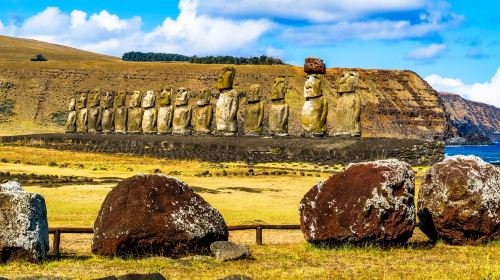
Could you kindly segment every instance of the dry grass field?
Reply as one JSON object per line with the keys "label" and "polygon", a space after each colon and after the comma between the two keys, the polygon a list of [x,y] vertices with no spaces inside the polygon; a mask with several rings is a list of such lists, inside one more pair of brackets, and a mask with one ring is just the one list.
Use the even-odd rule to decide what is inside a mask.
{"label": "dry grass field", "polygon": [[[137,259],[101,258],[90,254],[91,235],[62,235],[62,257],[59,261],[52,258],[40,264],[14,263],[0,266],[0,276],[13,277],[32,275],[46,275],[70,277],[76,279],[90,279],[114,274],[160,272],[169,279],[216,279],[233,274],[245,274],[257,279],[500,279],[500,242],[477,246],[452,246],[440,243],[432,246],[417,228],[408,246],[393,248],[363,247],[317,248],[304,241],[300,231],[264,231],[264,246],[255,245],[255,231],[231,232],[230,239],[250,245],[254,259],[231,262],[221,262],[209,257],[174,259],[155,257]],[[25,190],[40,193],[45,197],[48,210],[49,226],[91,227],[101,203],[115,183],[99,183],[106,179],[118,180],[139,173],[159,172],[177,177],[189,184],[206,200],[221,212],[228,225],[265,223],[263,224],[298,224],[299,220],[297,206],[304,193],[318,181],[324,180],[334,172],[342,170],[342,166],[325,167],[299,163],[282,164],[272,163],[249,166],[244,163],[229,163],[217,164],[194,161],[178,161],[123,155],[107,155],[58,151],[24,147],[0,146],[0,171],[18,174],[80,176],[94,179],[94,183],[64,185],[47,182],[26,186]],[[420,183],[419,178],[427,167],[414,167],[417,174],[417,188]],[[196,177],[197,172],[210,170],[212,177]],[[287,170],[289,175],[262,175],[280,170]],[[249,168],[255,169],[256,176],[245,176]],[[222,176],[222,170],[226,171],[229,176]]]}

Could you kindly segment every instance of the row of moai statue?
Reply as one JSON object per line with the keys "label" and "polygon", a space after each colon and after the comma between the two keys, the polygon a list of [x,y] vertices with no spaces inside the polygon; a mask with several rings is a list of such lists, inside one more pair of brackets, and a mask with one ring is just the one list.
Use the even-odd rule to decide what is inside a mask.
{"label": "row of moai statue", "polygon": [[[206,89],[202,90],[198,97],[195,108],[188,104],[189,91],[185,88],[178,88],[172,105],[171,101],[174,94],[172,88],[165,88],[157,95],[152,91],[147,91],[143,96],[141,92],[135,90],[129,98],[128,109],[126,105],[126,92],[120,92],[115,96],[112,92],[107,92],[102,95],[97,88],[91,94],[82,93],[78,100],[72,99],[69,105],[69,112],[65,132],[70,133],[131,133],[189,135],[207,135],[211,134],[227,136],[236,135],[238,130],[237,117],[239,102],[239,94],[233,87],[235,72],[234,67],[224,67],[218,79],[217,86],[219,93],[215,111],[215,132],[212,128],[214,113],[213,107],[210,102],[212,96],[210,91]],[[270,135],[283,136],[288,135],[288,106],[284,100],[287,89],[285,78],[276,78],[273,84],[271,96],[272,102],[269,113],[269,131]],[[247,94],[246,99],[245,117],[243,123],[246,135],[262,135],[264,105],[261,99],[261,88],[260,84],[253,84]],[[158,108],[154,105],[156,101]]]}
{"label": "row of moai statue", "polygon": [[[138,91],[134,91],[129,99],[128,109],[126,105],[126,92],[119,92],[116,96],[109,91],[102,95],[98,89],[89,94],[81,94],[78,100],[72,99],[69,106],[70,111],[66,125],[66,133],[131,133],[189,135],[210,135],[235,136],[238,130],[237,115],[239,103],[239,94],[233,87],[235,67],[223,67],[216,83],[219,95],[215,108],[215,129],[212,128],[214,113],[211,103],[212,93],[206,89],[202,90],[198,97],[195,108],[188,104],[189,91],[185,88],[178,88],[172,105],[173,88],[164,88],[157,96],[154,91],[147,91],[144,95]],[[323,93],[324,75],[327,70],[322,60],[315,58],[307,58],[303,67],[308,76],[304,88],[305,101],[303,106],[301,122],[305,136],[320,137],[327,135],[328,102]],[[361,109],[361,99],[355,93],[359,76],[354,72],[346,72],[340,80],[338,90],[339,96],[334,115],[337,134],[359,136],[360,132],[359,118]],[[287,89],[287,81],[283,78],[274,79],[270,97],[272,103],[269,109],[268,134],[275,136],[288,136],[289,107],[285,100]],[[253,84],[247,92],[243,123],[245,135],[262,135],[263,129],[264,103],[261,98],[261,85]],[[155,103],[159,104],[157,109]]]}

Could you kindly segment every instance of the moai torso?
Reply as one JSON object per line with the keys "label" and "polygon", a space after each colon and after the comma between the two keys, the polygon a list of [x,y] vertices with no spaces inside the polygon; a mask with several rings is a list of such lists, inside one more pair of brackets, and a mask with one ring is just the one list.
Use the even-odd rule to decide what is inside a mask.
{"label": "moai torso", "polygon": [[219,76],[217,84],[217,88],[220,92],[219,98],[216,104],[216,129],[218,133],[227,136],[231,136],[237,134],[237,114],[239,102],[238,92],[233,89],[233,82],[235,74],[235,70],[234,67],[224,67]]}
{"label": "moai torso", "polygon": [[114,119],[115,111],[113,107],[114,99],[113,93],[109,92],[105,92],[103,99],[101,102],[103,109],[102,108],[101,128],[103,133],[112,133],[114,130]]}
{"label": "moai torso", "polygon": [[328,111],[327,99],[322,95],[323,75],[319,74],[309,74],[304,89],[304,96],[306,99],[303,106],[301,123],[306,136],[321,137],[325,135],[327,130],[326,122]]}
{"label": "moai torso", "polygon": [[114,131],[118,133],[126,133],[127,127],[127,116],[126,97],[126,93],[122,91],[117,94],[117,95],[114,102],[115,106],[114,121]]}
{"label": "moai torso", "polygon": [[260,90],[261,88],[259,84],[255,84],[251,86],[249,93],[248,93],[246,98],[247,102],[245,109],[244,116],[244,130],[246,135],[258,135],[262,134],[262,124],[263,118],[264,108],[263,104],[260,99]]}
{"label": "moai torso", "polygon": [[68,133],[75,133],[76,131],[77,112],[76,111],[76,101],[75,99],[71,99],[68,107],[69,111],[65,127],[65,132]]}
{"label": "moai torso", "polygon": [[194,110],[192,118],[192,122],[193,130],[196,134],[201,135],[211,134],[212,121],[213,117],[213,109],[210,103],[211,95],[207,90],[202,90],[200,98],[197,102],[197,106]]}
{"label": "moai torso", "polygon": [[155,107],[155,96],[153,91],[148,91],[144,97],[142,101],[142,105],[141,106],[144,110],[144,112],[142,122],[142,129],[143,133],[147,133],[148,134],[157,132],[156,129],[157,111]]}
{"label": "moai torso", "polygon": [[162,90],[159,96],[158,101],[159,107],[158,111],[157,124],[157,134],[164,134],[171,133],[173,113],[173,106],[171,103],[172,88],[168,88]]}
{"label": "moai torso", "polygon": [[91,133],[96,133],[100,131],[101,129],[102,107],[101,109],[100,105],[100,91],[95,89],[90,98],[90,107],[88,110],[88,132]]}
{"label": "moai torso", "polygon": [[127,114],[127,132],[130,133],[141,133],[142,131],[142,120],[144,111],[141,107],[142,95],[139,91],[134,91],[130,99],[129,106]]}
{"label": "moai torso", "polygon": [[356,90],[358,83],[358,76],[356,72],[348,72],[343,74],[343,75],[339,82],[337,104],[334,110],[333,121],[333,130],[335,135],[341,135],[360,136],[361,134],[360,120],[361,108],[361,99]]}
{"label": "moai torso", "polygon": [[269,134],[277,136],[288,136],[288,125],[289,109],[288,105],[285,100],[285,96],[287,89],[287,85],[285,79],[281,78],[277,78],[273,81],[273,85],[270,97],[272,102],[269,111]]}
{"label": "moai torso", "polygon": [[77,108],[78,106],[77,115],[77,121],[76,125],[78,134],[79,133],[86,133],[88,128],[88,112],[86,107],[87,105],[87,100],[88,96],[86,93],[82,93],[84,94],[81,94],[77,102]]}
{"label": "moai torso", "polygon": [[187,135],[191,134],[191,121],[192,109],[190,105],[188,105],[188,91],[184,88],[179,88],[176,98],[176,102],[173,114],[172,130],[173,134],[178,135]]}

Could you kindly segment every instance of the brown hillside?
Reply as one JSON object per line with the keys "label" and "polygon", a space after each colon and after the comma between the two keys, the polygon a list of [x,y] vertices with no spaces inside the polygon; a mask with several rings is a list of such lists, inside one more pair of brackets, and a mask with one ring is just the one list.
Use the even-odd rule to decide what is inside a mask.
{"label": "brown hillside", "polygon": [[[98,87],[104,90],[141,90],[158,89],[163,85],[170,85],[175,87],[186,86],[191,88],[193,97],[203,87],[211,88],[214,93],[217,74],[222,65],[209,65],[182,63],[149,63],[125,62],[104,56],[92,56],[86,52],[78,59],[63,60],[64,57],[78,56],[79,51],[69,48],[55,47],[68,52],[61,55],[61,61],[54,59],[47,53],[48,62],[12,61],[0,60],[0,81],[11,83],[13,87],[0,89],[0,100],[14,99],[16,103],[11,121],[34,122],[38,124],[48,124],[51,114],[65,109],[69,99],[76,96],[78,91],[87,90]],[[360,75],[360,92],[363,104],[362,121],[362,137],[383,137],[429,139],[443,139],[447,126],[446,116],[437,94],[431,87],[414,72],[399,70],[378,70],[355,69]],[[260,66],[238,65],[235,82],[237,88],[243,93],[253,83],[261,83],[267,103],[273,79],[277,77],[286,77],[290,83],[286,101],[290,104],[290,132],[296,135],[301,133],[300,120],[301,107],[304,101],[302,94],[305,77],[301,67],[285,65],[277,66]],[[332,68],[327,70],[325,94],[332,109],[337,103],[336,82],[346,69]],[[24,50],[22,44],[6,56],[17,57],[16,52],[33,54],[31,44]],[[16,39],[0,36],[0,45],[7,41]],[[329,126],[332,126],[332,114],[333,110],[329,110]],[[243,97],[239,108],[245,106]],[[43,42],[42,45],[54,46]]]}
{"label": "brown hillside", "polygon": [[445,109],[450,116],[450,121],[454,128],[456,136],[467,138],[476,137],[476,138],[482,134],[493,141],[500,141],[500,109],[492,105],[466,100],[457,94],[440,92],[439,94],[444,103]]}

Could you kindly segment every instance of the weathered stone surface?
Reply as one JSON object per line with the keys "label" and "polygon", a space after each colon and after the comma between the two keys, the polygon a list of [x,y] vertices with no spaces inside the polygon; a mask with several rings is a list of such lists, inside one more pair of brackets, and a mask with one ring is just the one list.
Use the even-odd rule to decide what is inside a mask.
{"label": "weathered stone surface", "polygon": [[102,205],[94,225],[95,232],[92,245],[92,253],[107,256],[115,256],[157,254],[165,256],[176,257],[194,254],[205,254],[209,252],[209,247],[212,242],[227,240],[228,234],[227,227],[220,213],[206,202],[189,187],[184,183],[174,178],[160,175],[136,175],[121,182],[110,191]]}
{"label": "weathered stone surface", "polygon": [[188,104],[189,94],[187,88],[179,88],[176,97],[176,102],[173,114],[172,129],[173,134],[178,135],[187,135],[191,134],[191,129],[192,107]]}
{"label": "weathered stone surface", "polygon": [[13,181],[0,185],[0,262],[5,262],[19,260],[34,262],[44,260],[49,250],[47,216],[44,198],[40,195],[23,191],[19,183]]}
{"label": "weathered stone surface", "polygon": [[308,73],[309,74],[326,74],[326,66],[321,58],[309,57],[305,59],[304,66],[304,72]]}
{"label": "weathered stone surface", "polygon": [[73,97],[73,99],[71,99],[69,104],[68,107],[68,111],[69,111],[65,126],[65,132],[68,133],[75,133],[76,131],[77,114],[76,109],[76,101]]}
{"label": "weathered stone surface", "polygon": [[305,133],[305,136],[321,137],[325,135],[327,131],[327,126],[328,104],[327,100],[323,95],[323,90],[324,76],[321,74],[309,74],[304,86],[304,95],[305,101],[302,110],[301,121],[302,127]]}
{"label": "weathered stone surface", "polygon": [[277,100],[273,100],[270,107],[269,112],[269,134],[276,136],[288,136],[288,127],[289,109],[288,105],[284,99],[279,99]]}
{"label": "weathered stone surface", "polygon": [[237,132],[237,114],[239,103],[239,96],[237,91],[233,89],[233,83],[236,72],[235,68],[227,66],[222,69],[217,82],[217,88],[220,92],[220,94],[216,104],[216,112],[215,116],[216,120],[216,129],[218,134],[229,136],[235,135]]}
{"label": "weathered stone surface", "polygon": [[86,133],[88,128],[88,115],[86,105],[87,107],[87,95],[86,93],[82,93],[79,98],[77,102],[77,109],[78,107],[77,114],[77,125],[76,123],[78,133]]}
{"label": "weathered stone surface", "polygon": [[128,117],[126,105],[126,94],[124,91],[120,91],[115,97],[115,99],[114,103],[116,107],[115,109],[114,120],[114,131],[118,133],[126,133],[127,127],[127,119]]}
{"label": "weathered stone surface", "polygon": [[90,108],[88,108],[88,132],[91,133],[96,133],[100,131],[101,131],[102,107],[101,109],[100,104],[100,91],[96,88],[91,95],[90,98]]}
{"label": "weathered stone surface", "polygon": [[144,110],[145,109],[141,108],[142,94],[140,91],[134,91],[129,101],[129,107],[127,113],[127,133],[142,133],[142,121]]}
{"label": "weathered stone surface", "polygon": [[338,244],[344,242],[363,244],[367,242],[371,242],[383,244],[400,243],[407,241],[411,237],[415,224],[415,208],[413,200],[414,192],[414,173],[409,164],[393,159],[352,164],[344,171],[331,177],[325,182],[319,183],[306,193],[299,206],[301,225],[301,229],[307,241],[314,243]]}
{"label": "weathered stone surface", "polygon": [[210,103],[211,97],[211,92],[207,89],[203,89],[200,94],[200,96],[197,102],[197,106],[194,111],[192,118],[193,129],[196,134],[203,135],[210,134],[212,126],[213,118],[213,108]]}
{"label": "weathered stone surface", "polygon": [[250,257],[251,253],[247,246],[228,241],[217,241],[210,244],[210,249],[212,253],[217,259],[225,261],[232,260],[244,259],[245,258]]}
{"label": "weathered stone surface", "polygon": [[271,90],[270,99],[273,100],[279,100],[284,99],[287,91],[287,82],[285,78],[275,78],[273,81],[273,85]]}
{"label": "weathered stone surface", "polygon": [[158,108],[157,130],[158,134],[164,134],[171,133],[172,128],[173,110],[173,105],[171,105],[172,91],[173,89],[170,87],[165,87],[160,93],[158,98],[159,110]]}
{"label": "weathered stone surface", "polygon": [[332,129],[334,135],[340,135],[361,136],[361,129],[360,120],[362,103],[359,94],[356,90],[358,83],[358,73],[350,71],[343,74],[343,75],[339,82],[339,88],[337,92],[338,94],[335,108],[334,106]]}
{"label": "weathered stone surface", "polygon": [[447,158],[443,161],[432,166],[425,174],[419,191],[418,206],[419,225],[423,232],[432,240],[440,239],[453,244],[476,243],[500,239],[500,169],[473,156],[456,156]]}
{"label": "weathered stone surface", "polygon": [[101,102],[102,106],[102,110],[101,127],[103,133],[110,133],[114,131],[114,129],[115,109],[113,108],[114,98],[114,93],[107,91],[104,95]]}
{"label": "weathered stone surface", "polygon": [[246,105],[244,115],[244,122],[243,120],[244,130],[246,135],[258,135],[262,134],[262,124],[264,113],[264,105],[261,101],[261,88],[260,84],[252,84],[246,98]]}
{"label": "weathered stone surface", "polygon": [[143,133],[149,134],[152,133],[156,133],[157,131],[156,127],[157,117],[157,109],[154,107],[156,98],[153,91],[147,91],[142,101],[141,107],[144,109],[144,113],[142,121],[142,129]]}

